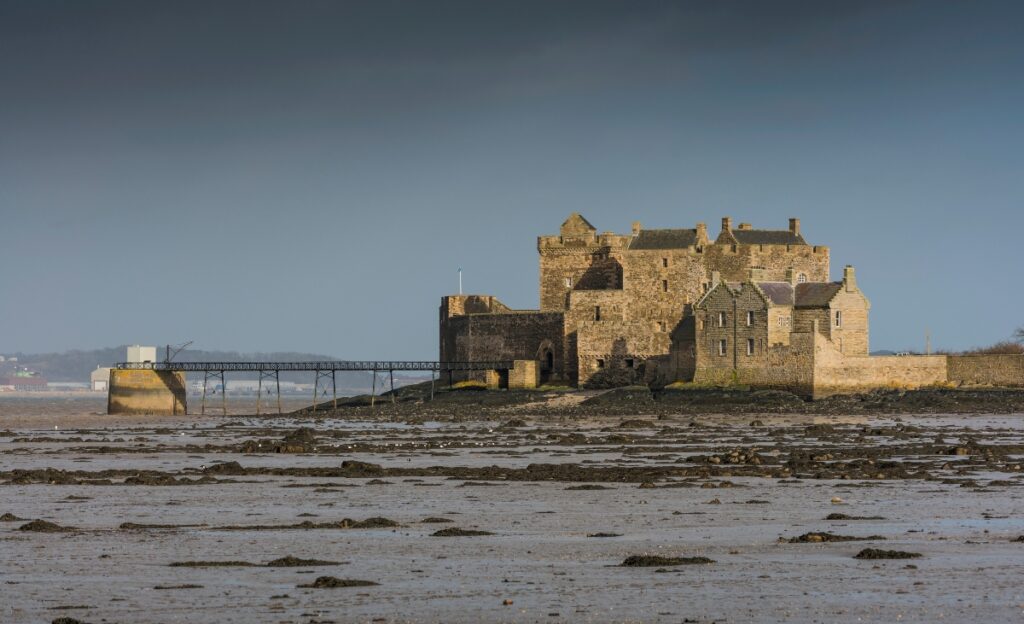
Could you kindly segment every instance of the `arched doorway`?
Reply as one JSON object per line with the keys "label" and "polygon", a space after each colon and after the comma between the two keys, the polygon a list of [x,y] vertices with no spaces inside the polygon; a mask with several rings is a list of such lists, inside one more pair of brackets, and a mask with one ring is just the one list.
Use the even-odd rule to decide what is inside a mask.
{"label": "arched doorway", "polygon": [[543,384],[549,382],[553,375],[554,369],[554,350],[550,341],[546,340],[538,347],[537,355],[537,359],[539,363],[540,381]]}

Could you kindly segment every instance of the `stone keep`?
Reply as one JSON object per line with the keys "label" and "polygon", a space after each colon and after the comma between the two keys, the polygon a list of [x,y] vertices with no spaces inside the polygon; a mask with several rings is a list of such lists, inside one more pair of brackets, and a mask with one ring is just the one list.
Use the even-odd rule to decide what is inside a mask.
{"label": "stone keep", "polygon": [[[882,387],[912,387],[980,379],[1017,381],[1019,363],[964,361],[949,369],[944,356],[887,358],[869,357],[869,301],[858,286],[854,269],[847,265],[841,281],[830,281],[830,249],[806,243],[799,219],[790,219],[786,229],[768,230],[722,218],[719,234],[712,239],[704,222],[691,229],[646,229],[634,222],[629,234],[601,233],[578,212],[565,219],[557,235],[538,237],[540,306],[535,310],[512,310],[490,295],[452,295],[443,298],[440,309],[440,361],[531,360],[537,362],[537,383],[603,387],[642,383],[660,385],[678,381],[700,384],[733,384],[790,390],[812,396]],[[464,377],[484,377],[484,373],[465,373]]]}

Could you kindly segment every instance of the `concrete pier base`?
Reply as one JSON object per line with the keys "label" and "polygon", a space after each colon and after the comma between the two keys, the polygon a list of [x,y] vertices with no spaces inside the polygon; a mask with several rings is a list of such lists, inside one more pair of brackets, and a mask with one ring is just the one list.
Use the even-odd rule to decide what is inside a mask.
{"label": "concrete pier base", "polygon": [[187,413],[185,373],[181,372],[144,370],[125,370],[111,369],[108,387],[108,414],[149,414],[170,415]]}

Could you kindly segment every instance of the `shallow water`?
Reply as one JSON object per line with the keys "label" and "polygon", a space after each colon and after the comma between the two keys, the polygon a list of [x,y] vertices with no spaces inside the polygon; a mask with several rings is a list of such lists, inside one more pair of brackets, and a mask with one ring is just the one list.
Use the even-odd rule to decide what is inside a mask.
{"label": "shallow water", "polygon": [[[769,477],[724,467],[706,478],[668,476],[657,484],[692,487],[640,488],[638,482],[603,482],[604,490],[566,490],[579,482],[487,480],[489,487],[442,475],[360,477],[267,474],[217,475],[218,483],[167,486],[101,485],[1,484],[0,511],[77,528],[75,532],[46,534],[17,531],[22,521],[0,523],[0,622],[41,622],[67,615],[87,622],[377,622],[866,621],[1019,621],[1024,613],[1024,544],[1011,541],[1024,532],[1024,479],[1005,461],[981,463],[972,457],[916,455],[904,448],[902,460],[917,462],[935,478],[835,479]],[[195,479],[216,462],[236,461],[246,468],[337,468],[343,460],[368,461],[393,470],[431,466],[522,467],[541,462],[600,467],[686,467],[691,456],[755,446],[773,467],[794,448],[843,451],[906,445],[944,434],[951,446],[966,438],[990,445],[1020,443],[1020,416],[934,417],[872,420],[794,416],[761,417],[768,427],[748,427],[748,418],[664,419],[646,428],[622,430],[628,441],[607,441],[622,418],[571,423],[528,419],[529,427],[507,430],[493,422],[411,425],[337,420],[226,418],[115,419],[58,405],[21,414],[0,400],[0,472],[48,467],[71,470],[154,470]],[[247,440],[277,440],[301,425],[315,428],[320,446],[313,454],[241,453],[234,447]],[[213,568],[169,567],[170,562],[235,559],[259,564],[286,555],[335,561],[335,566],[288,568],[243,567]],[[383,529],[217,529],[237,525],[283,525],[374,517],[389,517],[401,526]],[[715,564],[659,569],[617,567],[627,555],[709,556]],[[793,545],[778,541],[812,531],[887,538],[883,541]],[[320,575],[376,581],[380,586],[334,589],[298,589]],[[860,561],[852,556],[866,546],[923,553],[916,560]],[[911,441],[884,436],[858,437],[861,426],[916,426]],[[430,534],[447,526],[491,531],[491,536],[442,538]],[[813,439],[801,429],[812,421],[835,423],[837,434]],[[122,522],[205,526],[121,531]],[[886,518],[882,520],[824,521],[833,512]],[[558,436],[578,431],[587,436],[587,443],[559,443]],[[422,524],[427,516],[449,517],[451,524]],[[621,533],[621,538],[586,537],[597,532]]]}

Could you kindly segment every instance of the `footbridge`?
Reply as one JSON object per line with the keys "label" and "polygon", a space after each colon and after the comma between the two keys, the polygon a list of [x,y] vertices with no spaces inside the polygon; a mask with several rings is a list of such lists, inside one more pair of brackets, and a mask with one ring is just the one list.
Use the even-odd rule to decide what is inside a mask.
{"label": "footbridge", "polygon": [[[460,362],[422,361],[363,361],[329,360],[325,361],[240,362],[236,361],[202,362],[181,361],[145,362],[121,362],[112,367],[108,413],[122,412],[114,409],[114,395],[117,378],[135,373],[148,376],[141,381],[146,385],[151,385],[150,377],[171,390],[172,394],[181,391],[180,406],[187,413],[183,372],[203,373],[201,414],[205,414],[207,388],[211,379],[220,382],[222,410],[227,415],[225,374],[232,372],[258,372],[258,388],[256,404],[257,416],[261,413],[264,380],[276,387],[277,413],[281,413],[280,372],[310,372],[314,374],[312,411],[316,411],[318,397],[322,388],[325,397],[329,379],[333,408],[337,409],[336,376],[338,372],[373,372],[371,406],[375,404],[378,374],[387,373],[390,382],[391,400],[395,402],[394,375],[396,371],[426,371],[431,373],[431,399],[433,398],[436,381],[447,372],[450,387],[455,372],[474,371],[501,371],[506,373],[514,367],[514,361],[482,361]],[[178,400],[172,398],[172,413],[177,413]],[[151,393],[154,389],[146,387],[142,392]],[[125,371],[120,376],[116,371]]]}

